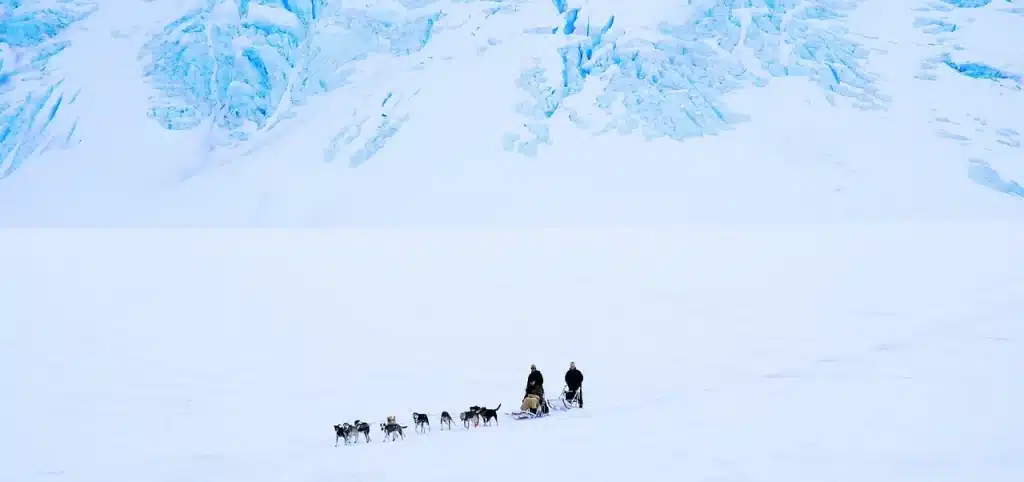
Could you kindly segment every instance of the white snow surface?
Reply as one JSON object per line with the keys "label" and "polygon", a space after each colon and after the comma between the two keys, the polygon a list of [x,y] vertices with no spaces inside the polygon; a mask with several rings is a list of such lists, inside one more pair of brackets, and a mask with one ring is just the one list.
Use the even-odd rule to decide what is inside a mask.
{"label": "white snow surface", "polygon": [[[4,315],[0,354],[5,390],[1,480],[91,482],[270,481],[597,481],[626,479],[717,481],[1024,481],[1024,377],[1024,326],[1020,318],[1024,287],[1024,229],[999,223],[877,223],[858,225],[718,225],[682,229],[414,230],[7,230],[2,239],[0,301]],[[436,414],[477,405],[517,409],[531,362],[542,370],[549,394],[557,394],[570,360],[585,373],[585,408],[525,422],[502,417],[497,426],[439,431]],[[374,422],[373,442],[334,447],[333,424],[358,419]],[[377,424],[391,414],[410,427],[406,440],[383,444]],[[412,434],[411,412],[432,413],[433,432]]]}

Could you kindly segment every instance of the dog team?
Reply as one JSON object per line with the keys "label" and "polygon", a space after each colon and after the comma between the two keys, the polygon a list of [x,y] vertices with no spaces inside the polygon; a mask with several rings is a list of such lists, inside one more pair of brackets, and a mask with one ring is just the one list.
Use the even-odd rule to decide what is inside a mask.
{"label": "dog team", "polygon": [[[346,445],[357,443],[360,436],[367,442],[371,442],[370,433],[370,424],[356,419],[352,424],[346,423],[333,425],[336,435],[336,447],[341,440]],[[536,413],[539,408],[536,400],[543,400],[543,376],[535,365],[531,365],[527,383],[526,395],[523,402],[523,409]],[[471,424],[475,426],[483,425],[487,426],[493,420],[497,424],[499,405],[492,409],[480,406],[473,406],[458,415],[465,429],[469,429]],[[388,416],[386,422],[380,424],[380,428],[384,435],[384,442],[390,437],[392,441],[405,438],[404,431],[407,427],[398,423],[395,416]],[[577,399],[580,407],[582,407],[582,395],[581,388],[583,380],[582,374],[572,361],[565,377],[567,387],[574,392],[581,391]],[[412,417],[417,433],[425,433],[431,429],[428,414],[413,412]],[[446,426],[451,430],[453,419],[449,412],[443,411],[440,417],[441,430]]]}
{"label": "dog team", "polygon": [[[336,447],[341,440],[346,445],[357,442],[361,436],[366,442],[371,442],[369,423],[357,420],[352,423],[334,424],[336,435]],[[472,406],[466,411],[460,413],[460,419],[466,429],[470,429],[470,425],[477,426],[482,424],[486,426],[493,420],[497,426],[498,412],[500,405],[492,409],[480,406]],[[390,438],[393,442],[399,438],[405,439],[404,430],[408,427],[397,422],[395,416],[388,416],[386,422],[380,424],[380,428],[384,435],[384,442]],[[413,412],[412,416],[416,432],[425,433],[431,430],[430,420],[427,414]],[[450,431],[454,420],[448,411],[442,411],[440,418],[441,431],[446,426]]]}

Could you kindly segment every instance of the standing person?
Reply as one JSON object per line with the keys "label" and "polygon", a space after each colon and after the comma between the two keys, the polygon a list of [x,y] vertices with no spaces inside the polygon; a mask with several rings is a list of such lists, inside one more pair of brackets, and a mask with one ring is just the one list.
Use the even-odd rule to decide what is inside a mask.
{"label": "standing person", "polygon": [[537,368],[535,364],[531,364],[530,369],[531,370],[527,380],[527,392],[533,391],[537,395],[542,398],[544,397],[544,391],[543,387],[544,379],[542,373]]}
{"label": "standing person", "polygon": [[578,402],[581,409],[583,406],[582,385],[584,378],[582,372],[577,369],[574,362],[570,362],[569,370],[565,374],[564,380],[570,393],[578,392]]}

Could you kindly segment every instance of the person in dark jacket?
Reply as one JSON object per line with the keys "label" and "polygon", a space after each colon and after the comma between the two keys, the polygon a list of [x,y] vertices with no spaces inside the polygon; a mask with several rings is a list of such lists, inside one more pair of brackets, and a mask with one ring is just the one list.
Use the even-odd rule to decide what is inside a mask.
{"label": "person in dark jacket", "polygon": [[571,392],[578,392],[578,401],[581,409],[583,406],[583,398],[581,389],[584,378],[582,372],[577,369],[575,363],[571,362],[568,370],[565,374],[564,379],[568,389]]}
{"label": "person in dark jacket", "polygon": [[[535,413],[539,410],[544,413],[548,413],[549,409],[548,405],[544,399],[543,376],[539,370],[537,370],[536,365],[531,365],[531,371],[528,377],[526,389],[526,395],[523,402],[523,409]],[[534,397],[535,403],[527,401],[530,397]]]}
{"label": "person in dark jacket", "polygon": [[531,370],[527,380],[527,392],[532,391],[543,398],[544,394],[543,384],[544,380],[542,373],[537,368],[535,364],[531,364]]}

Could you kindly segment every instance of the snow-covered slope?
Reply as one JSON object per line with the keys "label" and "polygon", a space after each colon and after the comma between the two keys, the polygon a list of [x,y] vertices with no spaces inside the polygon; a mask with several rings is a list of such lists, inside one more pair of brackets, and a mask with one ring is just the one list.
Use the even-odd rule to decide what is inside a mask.
{"label": "snow-covered slope", "polygon": [[1024,118],[1022,5],[1012,0],[894,2],[883,0],[653,0],[637,5],[605,0],[403,0],[368,2],[210,0],[189,2],[37,1],[2,1],[0,93],[4,130],[0,132],[0,219],[7,225],[214,225],[655,223],[700,220],[976,218],[1021,218]]}
{"label": "snow-covered slope", "polygon": [[[1017,482],[1024,479],[1024,377],[1024,325],[1019,320],[1024,292],[1024,230],[991,224],[918,225],[887,226],[718,228],[650,231],[411,230],[362,232],[319,230],[9,230],[0,240],[1,371],[4,388],[0,480],[26,482],[278,482],[605,481],[609,480]],[[547,391],[557,393],[570,360],[585,373],[583,410],[521,423],[502,418],[495,427],[438,431],[436,414],[477,405],[517,407],[531,362],[543,371]],[[376,424],[392,414],[411,428],[412,411],[435,414],[433,432],[383,444]],[[374,422],[373,443],[334,448],[333,424],[358,419]]]}

